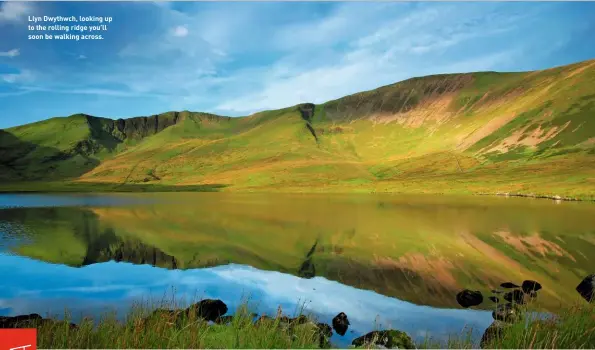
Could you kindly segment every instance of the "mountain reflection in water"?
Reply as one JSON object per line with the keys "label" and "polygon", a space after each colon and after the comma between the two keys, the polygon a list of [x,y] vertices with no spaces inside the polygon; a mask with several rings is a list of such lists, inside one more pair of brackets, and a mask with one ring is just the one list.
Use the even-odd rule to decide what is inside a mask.
{"label": "mountain reflection in water", "polygon": [[[556,203],[552,201],[511,198],[434,196],[339,195],[284,195],[205,193],[170,193],[162,194],[56,195],[0,195],[0,239],[0,261],[3,271],[22,283],[18,288],[4,281],[1,310],[11,304],[12,312],[42,312],[49,306],[96,310],[108,305],[126,308],[132,297],[145,297],[145,292],[161,296],[174,285],[186,294],[207,291],[205,297],[221,298],[233,308],[247,292],[254,299],[267,298],[260,307],[275,309],[279,303],[292,312],[300,301],[310,303],[309,309],[325,317],[344,311],[353,319],[354,329],[363,332],[373,329],[375,318],[418,335],[422,332],[460,331],[465,324],[487,326],[491,318],[481,311],[459,310],[454,295],[463,288],[483,291],[486,295],[503,281],[537,280],[544,286],[539,298],[544,307],[552,309],[580,298],[573,289],[585,275],[589,274],[595,260],[595,232],[592,223],[595,207],[592,203]],[[79,290],[77,305],[65,305],[69,294],[59,290]],[[478,308],[489,310],[492,305],[487,301]]]}

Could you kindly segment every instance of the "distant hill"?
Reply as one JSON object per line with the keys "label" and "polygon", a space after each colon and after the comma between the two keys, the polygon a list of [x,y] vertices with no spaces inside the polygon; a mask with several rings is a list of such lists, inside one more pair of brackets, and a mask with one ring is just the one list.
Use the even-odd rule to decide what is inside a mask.
{"label": "distant hill", "polygon": [[81,114],[42,121],[0,131],[0,189],[7,191],[84,189],[120,190],[136,186],[146,190],[163,188],[178,189],[196,185],[219,185],[226,190],[259,191],[324,191],[455,192],[517,192],[595,198],[595,59],[570,65],[540,71],[516,73],[487,72],[439,75],[416,78],[348,96],[319,105],[307,104],[235,118],[186,111],[115,120]]}

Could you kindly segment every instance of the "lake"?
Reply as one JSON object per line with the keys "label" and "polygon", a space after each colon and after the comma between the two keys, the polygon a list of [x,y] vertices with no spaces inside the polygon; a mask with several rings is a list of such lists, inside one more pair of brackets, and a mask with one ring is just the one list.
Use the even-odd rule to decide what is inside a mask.
{"label": "lake", "polygon": [[275,314],[279,305],[290,315],[301,308],[328,323],[338,312],[346,312],[352,325],[344,338],[333,334],[335,344],[346,346],[355,337],[380,327],[400,329],[419,339],[428,336],[444,340],[449,335],[472,327],[477,338],[492,321],[489,301],[474,309],[462,309],[455,301],[456,292],[464,288],[479,290],[487,295],[502,282],[511,281],[519,284],[525,279],[537,280],[544,286],[538,298],[541,306],[550,311],[580,299],[574,288],[587,275],[592,273],[595,260],[595,205],[591,203],[563,202],[535,199],[478,196],[474,197],[449,196],[254,194],[211,193],[145,193],[141,194],[74,194],[62,195],[16,194],[0,195],[0,315],[39,313],[63,314],[65,307],[70,310],[75,321],[86,315],[95,316],[107,310],[117,310],[121,315],[140,300],[220,298],[232,309],[248,299],[258,313]]}

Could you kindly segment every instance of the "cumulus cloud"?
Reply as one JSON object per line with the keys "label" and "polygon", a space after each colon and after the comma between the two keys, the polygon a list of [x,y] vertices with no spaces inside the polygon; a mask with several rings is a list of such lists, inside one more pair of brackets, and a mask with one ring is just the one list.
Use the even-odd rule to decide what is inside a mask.
{"label": "cumulus cloud", "polygon": [[20,21],[26,15],[32,12],[33,4],[29,2],[8,1],[0,4],[0,22],[16,21]]}

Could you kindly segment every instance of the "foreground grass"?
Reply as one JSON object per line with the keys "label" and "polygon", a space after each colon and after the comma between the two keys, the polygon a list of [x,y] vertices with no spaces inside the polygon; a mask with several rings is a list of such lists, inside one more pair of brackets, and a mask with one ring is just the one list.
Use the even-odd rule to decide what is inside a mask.
{"label": "foreground grass", "polygon": [[[191,313],[180,318],[170,312],[151,313],[142,307],[136,307],[128,314],[123,322],[118,320],[115,313],[107,314],[96,322],[86,318],[76,328],[69,324],[67,315],[66,321],[52,322],[41,322],[31,325],[38,328],[38,347],[43,348],[219,348],[310,348],[333,347],[330,343],[321,342],[320,333],[311,317],[307,323],[289,323],[281,317],[257,320],[244,304],[237,309],[233,318],[229,317],[227,324],[208,323]],[[506,325],[481,347],[483,348],[510,349],[533,349],[558,348],[587,349],[595,347],[595,304],[582,304],[564,309],[555,316],[546,319],[527,316],[515,323]],[[479,343],[472,338],[470,330],[459,334],[453,334],[446,343],[436,341],[429,337],[416,345],[419,349],[430,348],[465,349],[478,348]],[[371,344],[363,348],[372,348]]]}
{"label": "foreground grass", "polygon": [[143,309],[137,308],[129,314],[123,322],[119,321],[114,314],[106,314],[98,322],[88,319],[83,320],[76,329],[71,327],[68,322],[43,322],[38,327],[38,347],[43,348],[183,348],[319,348],[319,342],[315,327],[305,324],[290,328],[282,326],[277,318],[255,322],[247,308],[241,306],[229,324],[212,324],[192,314],[178,318],[172,315],[160,314],[149,317]]}
{"label": "foreground grass", "polygon": [[[581,304],[562,309],[557,314],[546,318],[538,316],[534,313],[530,314],[525,311],[525,316],[517,322],[510,324],[497,321],[491,326],[498,325],[497,331],[493,332],[491,338],[486,339],[481,347],[491,349],[595,349],[595,304]],[[431,348],[468,349],[477,348],[479,344],[473,341],[470,330],[457,335],[452,335],[444,345],[429,338],[420,344],[420,348]]]}
{"label": "foreground grass", "polygon": [[576,305],[563,310],[553,317],[543,320],[535,318],[529,319],[524,322],[519,322],[512,325],[498,337],[487,343],[487,348],[550,349],[591,349],[595,348],[595,305],[583,304],[585,305]]}

